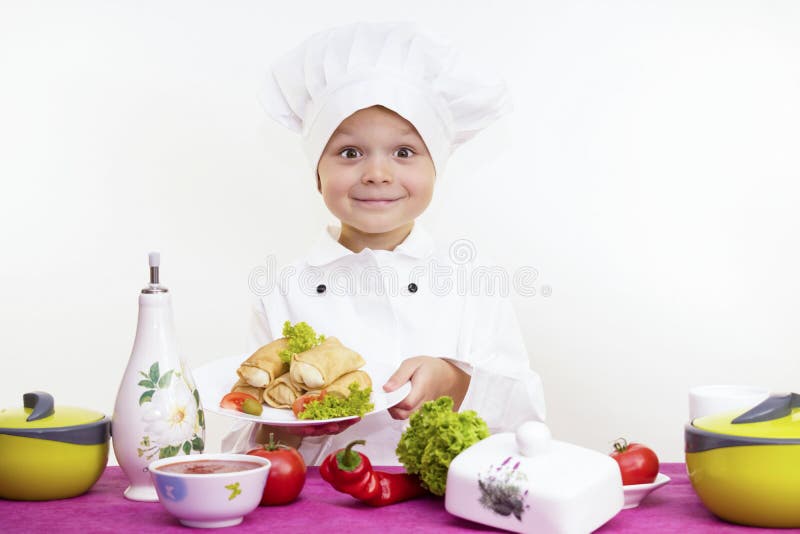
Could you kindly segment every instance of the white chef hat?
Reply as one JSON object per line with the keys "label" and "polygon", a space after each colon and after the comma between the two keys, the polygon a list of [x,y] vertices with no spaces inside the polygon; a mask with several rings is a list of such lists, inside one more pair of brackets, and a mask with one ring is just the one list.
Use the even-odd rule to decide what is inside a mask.
{"label": "white chef hat", "polygon": [[505,81],[464,58],[446,41],[407,22],[363,23],[359,22],[318,32],[274,63],[259,97],[268,114],[281,124],[301,134],[306,154],[315,175],[319,159],[331,135],[344,119],[361,109],[380,104],[394,111],[413,124],[426,144],[438,175],[442,175],[446,161],[454,149],[512,108]]}

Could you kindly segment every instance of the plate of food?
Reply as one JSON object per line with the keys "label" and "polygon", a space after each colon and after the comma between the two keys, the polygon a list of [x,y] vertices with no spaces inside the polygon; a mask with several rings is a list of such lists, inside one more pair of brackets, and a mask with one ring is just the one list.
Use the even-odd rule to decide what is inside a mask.
{"label": "plate of food", "polygon": [[317,336],[311,327],[302,322],[292,326],[287,321],[283,330],[284,336],[260,348],[251,355],[231,356],[214,361],[192,370],[204,409],[227,416],[277,426],[312,426],[369,416],[383,411],[402,401],[410,392],[410,382],[390,393],[383,392],[382,386],[395,370],[390,366],[365,360],[360,354],[345,346],[335,337]]}

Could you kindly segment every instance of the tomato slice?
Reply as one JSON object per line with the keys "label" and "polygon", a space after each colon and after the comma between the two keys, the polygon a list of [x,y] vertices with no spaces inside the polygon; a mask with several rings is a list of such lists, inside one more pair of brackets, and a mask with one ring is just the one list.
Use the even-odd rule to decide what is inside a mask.
{"label": "tomato slice", "polygon": [[326,391],[322,390],[319,394],[312,393],[308,393],[301,396],[297,398],[294,402],[292,406],[292,410],[296,418],[305,409],[307,404],[313,401],[321,400],[326,396]]}
{"label": "tomato slice", "polygon": [[242,392],[232,392],[225,395],[220,402],[220,406],[223,408],[242,411],[242,405],[246,399],[251,399],[257,402],[261,402],[253,396]]}

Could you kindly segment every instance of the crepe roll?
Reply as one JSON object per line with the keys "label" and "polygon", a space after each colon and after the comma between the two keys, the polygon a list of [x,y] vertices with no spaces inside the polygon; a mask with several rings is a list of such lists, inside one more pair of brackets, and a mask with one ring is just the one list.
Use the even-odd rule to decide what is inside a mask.
{"label": "crepe roll", "polygon": [[280,338],[260,348],[241,364],[237,371],[240,378],[253,387],[264,388],[277,378],[288,371],[289,367],[287,363],[282,362],[279,354],[288,347],[288,340],[285,338]]}
{"label": "crepe roll", "polygon": [[356,352],[342,345],[336,337],[328,337],[320,344],[306,351],[293,355],[290,371],[293,380],[309,389],[320,389],[330,384],[338,378],[347,373],[359,369],[367,362]]}
{"label": "crepe roll", "polygon": [[245,393],[252,396],[260,402],[263,394],[264,388],[259,388],[249,385],[245,380],[239,379],[234,385],[231,390],[231,392],[238,392]]}
{"label": "crepe roll", "polygon": [[[359,389],[363,390],[373,385],[369,374],[364,371],[356,370],[345,374],[337,379],[325,388],[326,394],[336,396],[343,398],[348,398],[351,393],[349,387],[354,382],[358,384]],[[308,393],[320,393],[322,389],[309,391]]]}
{"label": "crepe roll", "polygon": [[274,380],[264,391],[262,399],[270,406],[276,408],[291,408],[294,401],[304,393],[304,389],[298,384],[293,381],[289,373],[285,373]]}

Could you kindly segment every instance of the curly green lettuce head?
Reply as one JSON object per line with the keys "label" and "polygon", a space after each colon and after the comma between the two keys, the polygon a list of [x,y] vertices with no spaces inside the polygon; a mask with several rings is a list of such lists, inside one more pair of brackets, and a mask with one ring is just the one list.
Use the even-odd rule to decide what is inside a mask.
{"label": "curly green lettuce head", "polygon": [[453,400],[447,396],[424,403],[418,411],[411,415],[408,428],[404,431],[396,450],[398,458],[408,473],[417,474],[425,486],[435,495],[444,495],[446,486],[447,471],[452,460],[461,452],[475,443],[489,436],[488,425],[473,411],[453,412]]}
{"label": "curly green lettuce head", "polygon": [[285,363],[289,363],[293,355],[310,349],[326,340],[324,335],[317,335],[313,328],[305,322],[299,322],[292,326],[288,320],[283,324],[282,334],[288,341],[288,347],[279,353],[281,360]]}

